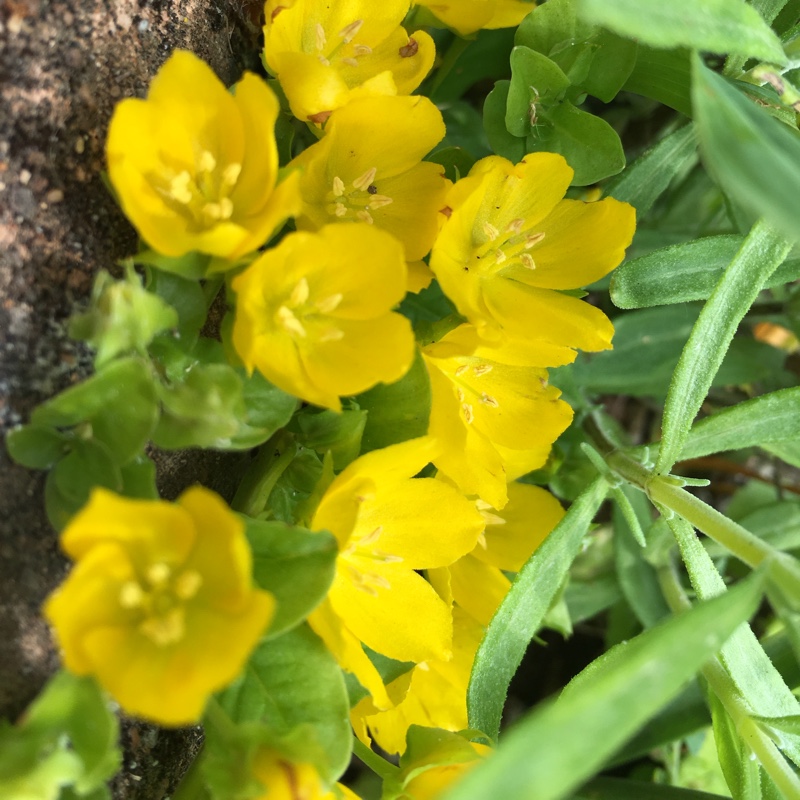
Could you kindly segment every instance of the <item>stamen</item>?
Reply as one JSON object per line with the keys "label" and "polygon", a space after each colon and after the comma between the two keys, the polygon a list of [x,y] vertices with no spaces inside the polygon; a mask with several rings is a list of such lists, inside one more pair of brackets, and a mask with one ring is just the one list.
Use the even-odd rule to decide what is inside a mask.
{"label": "stamen", "polygon": [[454,373],[456,377],[459,377],[466,372],[469,368],[467,364],[462,364],[456,369]]}
{"label": "stamen", "polygon": [[525,240],[525,249],[529,249],[540,242],[544,239],[546,234],[543,232],[538,232],[538,233],[527,236]]}
{"label": "stamen", "polygon": [[344,332],[332,326],[318,337],[317,341],[322,343],[338,341],[344,338]]}
{"label": "stamen", "polygon": [[465,396],[463,389],[459,387],[458,386],[456,392],[458,398],[460,402],[464,402]]}
{"label": "stamen", "polygon": [[495,226],[488,222],[484,222],[482,226],[482,230],[491,241],[496,240],[499,236],[499,231]]}
{"label": "stamen", "polygon": [[464,415],[467,424],[471,424],[474,418],[473,407],[467,403],[463,403],[462,408]]}
{"label": "stamen", "polygon": [[340,197],[344,194],[345,190],[345,185],[341,178],[336,175],[333,180],[333,193],[335,197]]}
{"label": "stamen", "polygon": [[347,212],[347,208],[342,202],[336,202],[334,209],[334,214],[338,217],[342,217],[346,216]]}
{"label": "stamen", "polygon": [[383,195],[377,194],[372,197],[368,207],[374,210],[388,205],[393,203],[393,198]]}
{"label": "stamen", "polygon": [[325,57],[321,55],[318,55],[318,58],[319,62],[325,66],[330,66],[330,61]]}
{"label": "stamen", "polygon": [[485,550],[488,549],[487,539],[486,541],[485,533],[482,531],[477,538],[477,542],[480,547]]}
{"label": "stamen", "polygon": [[165,562],[158,562],[151,565],[146,572],[146,578],[151,585],[157,587],[164,585],[169,580],[171,573],[170,567]]}
{"label": "stamen", "polygon": [[532,270],[536,270],[536,265],[534,260],[532,256],[528,253],[524,253],[520,255],[520,260],[523,266],[527,269]]}
{"label": "stamen", "polygon": [[175,582],[175,593],[181,600],[188,600],[196,595],[202,584],[202,577],[196,570],[189,570],[182,573]]}
{"label": "stamen", "polygon": [[303,276],[293,289],[289,298],[289,306],[293,308],[306,303],[309,297],[310,291],[307,279]]}
{"label": "stamen", "polygon": [[373,167],[364,172],[360,177],[353,181],[354,188],[360,191],[364,191],[367,190],[368,186],[373,183],[377,171],[375,167]]}
{"label": "stamen", "polygon": [[180,203],[187,204],[191,202],[193,195],[189,188],[192,179],[189,173],[185,170],[170,180],[170,187],[169,194]]}
{"label": "stamen", "polygon": [[353,44],[353,51],[356,56],[369,55],[373,53],[372,48],[367,45],[359,44]]}
{"label": "stamen", "polygon": [[139,583],[135,581],[128,581],[122,585],[119,596],[120,605],[124,608],[129,609],[139,608],[143,605],[145,594]]}
{"label": "stamen", "polygon": [[415,666],[421,670],[425,672],[431,671],[430,670],[430,666],[426,663],[428,662],[420,662]]}
{"label": "stamen", "polygon": [[475,376],[479,377],[493,370],[493,366],[489,364],[482,364],[474,367],[474,372]]}
{"label": "stamen", "polygon": [[516,234],[521,230],[524,224],[524,220],[521,218],[516,218],[510,222],[507,228],[508,232]]}
{"label": "stamen", "polygon": [[305,328],[290,309],[285,306],[281,306],[276,313],[276,317],[283,328],[288,332],[303,337],[307,335]]}
{"label": "stamen", "polygon": [[232,201],[228,198],[222,198],[219,205],[220,207],[220,214],[222,219],[228,219],[232,216],[233,212],[233,205]]}
{"label": "stamen", "polygon": [[341,58],[341,62],[347,65],[354,67],[359,67],[358,62],[355,58],[349,57]]}
{"label": "stamen", "polygon": [[166,646],[182,640],[185,630],[183,608],[173,608],[167,615],[160,617],[151,617],[140,624],[139,629],[158,646]]}
{"label": "stamen", "polygon": [[495,250],[496,264],[500,264],[506,261],[507,257],[505,253],[502,249]]}
{"label": "stamen", "polygon": [[212,221],[216,221],[222,218],[222,208],[220,204],[216,203],[206,203],[202,209],[203,216]]}
{"label": "stamen", "polygon": [[206,150],[202,152],[198,161],[198,169],[200,172],[211,173],[216,169],[217,162],[212,153]]}
{"label": "stamen", "polygon": [[379,538],[384,528],[380,525],[375,528],[375,529],[365,536],[360,539],[359,544],[360,546],[369,545],[375,543]]}
{"label": "stamen", "polygon": [[373,224],[374,220],[368,210],[364,209],[357,212],[356,216],[360,219],[368,224]]}
{"label": "stamen", "polygon": [[500,407],[498,401],[492,396],[486,393],[482,393],[481,398],[481,402],[492,407],[496,408]]}
{"label": "stamen", "polygon": [[480,513],[482,517],[487,525],[502,525],[506,524],[506,520],[498,515],[490,513],[487,511],[481,511]]}
{"label": "stamen", "polygon": [[357,34],[365,21],[362,19],[357,19],[339,32],[339,36],[343,39],[345,43],[349,43]]}
{"label": "stamen", "polygon": [[323,26],[318,22],[315,27],[316,41],[316,45],[317,49],[321,51],[324,50],[327,43],[326,35]]}
{"label": "stamen", "polygon": [[343,293],[336,293],[325,298],[317,302],[316,305],[317,310],[321,313],[326,314],[331,312],[337,308],[343,299]]}
{"label": "stamen", "polygon": [[231,187],[236,184],[241,173],[242,165],[238,163],[229,163],[224,169],[222,173],[222,185],[226,187]]}

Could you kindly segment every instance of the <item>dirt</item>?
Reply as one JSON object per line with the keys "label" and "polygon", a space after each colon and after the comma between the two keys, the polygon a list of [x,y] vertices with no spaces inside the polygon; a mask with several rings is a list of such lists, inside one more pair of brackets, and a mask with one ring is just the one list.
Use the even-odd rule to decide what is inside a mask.
{"label": "dirt", "polygon": [[[134,251],[136,238],[102,181],[105,135],[114,104],[123,97],[145,95],[149,81],[174,48],[190,49],[208,62],[227,85],[236,81],[244,68],[258,69],[258,3],[230,0],[0,0],[0,435],[27,420],[34,406],[91,373],[91,353],[67,337],[66,320],[87,298],[94,274]],[[65,575],[68,565],[58,550],[57,537],[44,516],[43,474],[14,465],[0,448],[0,716],[15,720],[58,666],[57,654],[39,611],[43,599]],[[158,800],[169,795],[200,742],[200,730],[163,731],[138,722],[124,721],[125,764],[112,786],[115,799]],[[238,457],[192,452],[176,455],[156,454],[161,494],[171,499],[192,482],[200,481],[230,497]]]}

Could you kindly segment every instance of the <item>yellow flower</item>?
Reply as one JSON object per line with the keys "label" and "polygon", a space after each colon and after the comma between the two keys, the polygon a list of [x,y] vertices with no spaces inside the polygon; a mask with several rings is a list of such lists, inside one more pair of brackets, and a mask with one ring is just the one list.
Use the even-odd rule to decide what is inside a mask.
{"label": "yellow flower", "polygon": [[437,234],[439,211],[445,204],[445,197],[451,184],[443,176],[441,165],[420,161],[445,135],[445,126],[440,112],[430,100],[422,96],[386,97],[356,99],[333,114],[326,126],[323,139],[302,152],[290,166],[302,167],[300,184],[303,206],[297,221],[298,227],[313,230],[331,222],[361,220],[391,233],[403,244],[407,261],[421,260],[429,251]]}
{"label": "yellow flower", "polygon": [[455,603],[483,626],[487,626],[511,585],[504,572],[518,572],[565,514],[557,499],[547,491],[539,487],[513,482],[508,485],[508,503],[501,511],[495,510],[482,501],[476,502],[487,524],[484,533],[473,551],[449,566],[428,572],[433,586],[445,587]]}
{"label": "yellow flower", "polygon": [[417,4],[427,8],[449,27],[462,35],[468,35],[482,29],[494,29],[517,26],[535,7],[533,0],[458,0],[458,2],[448,2],[444,0],[419,0]]}
{"label": "yellow flower", "polygon": [[65,582],[47,600],[43,611],[57,634],[66,668],[78,675],[94,675],[126,712],[167,725],[185,725],[199,720],[208,696],[235,679],[273,615],[274,599],[269,593],[252,588],[251,556],[243,525],[216,494],[199,486],[187,490],[174,505],[165,501],[131,500],[97,488],[86,507],[76,515],[62,535],[62,547],[77,563]]}
{"label": "yellow flower", "polygon": [[295,176],[277,186],[278,158],[274,129],[279,109],[278,100],[263,80],[247,72],[231,94],[207,65],[189,52],[177,51],[169,58],[153,80],[146,100],[126,99],[117,106],[110,124],[107,146],[109,176],[126,214],[149,245],[166,256],[178,257],[194,250],[232,260],[261,246],[283,222],[300,208]]}
{"label": "yellow flower", "polygon": [[308,617],[311,626],[323,640],[345,670],[352,672],[370,693],[378,710],[393,705],[380,676],[362,648],[362,643],[390,658],[417,663],[430,660],[448,660],[452,654],[452,620],[450,608],[417,570],[448,565],[472,549],[485,524],[475,507],[452,487],[432,478],[412,478],[432,459],[436,447],[430,438],[421,438],[369,453],[353,462],[333,481],[321,501],[310,526],[316,530],[329,530],[336,536],[340,548],[334,580],[326,600]]}
{"label": "yellow flower", "polygon": [[562,199],[574,172],[559,154],[539,153],[528,155],[517,165],[495,155],[478,161],[468,176],[455,184],[448,197],[448,216],[432,251],[430,265],[444,291],[484,338],[496,341],[504,337],[544,340],[558,346],[594,351],[610,348],[613,327],[602,311],[557,290],[573,290],[603,277],[621,261],[635,228],[634,208],[610,198],[591,203]]}
{"label": "yellow flower", "polygon": [[379,711],[368,696],[351,709],[351,718],[355,732],[363,742],[369,745],[370,736],[388,753],[404,753],[406,748],[406,735],[411,725],[440,728],[454,732],[468,728],[467,701],[466,697],[473,661],[485,629],[460,608],[454,608],[453,613],[453,657],[449,660],[432,660],[419,664],[411,670],[410,683],[407,675],[395,680],[387,689],[392,693],[396,684],[409,684],[394,708]]}
{"label": "yellow flower", "polygon": [[336,784],[334,791],[326,789],[317,771],[311,764],[294,762],[276,750],[264,746],[256,752],[252,765],[253,774],[265,790],[253,800],[359,800],[358,796],[342,784]]}
{"label": "yellow flower", "polygon": [[[455,483],[464,494],[477,496],[496,509],[502,509],[507,499],[506,490],[509,473],[507,451],[513,451],[515,472],[520,463],[524,463],[527,471],[543,465],[555,440],[571,422],[572,409],[559,399],[560,391],[549,385],[546,369],[521,364],[534,364],[538,343],[505,342],[502,347],[490,347],[480,342],[472,325],[464,324],[453,330],[439,341],[424,348],[423,353],[431,383],[432,401],[428,433],[440,443],[440,450],[433,459],[437,468]],[[541,348],[545,363],[554,354],[544,342]]]}
{"label": "yellow flower", "polygon": [[413,363],[415,344],[409,320],[391,310],[405,295],[406,267],[401,246],[391,235],[361,222],[326,226],[317,233],[300,232],[289,235],[275,248],[267,251],[231,282],[238,299],[233,330],[233,345],[249,371],[257,368],[266,378],[289,393],[320,406],[340,410],[340,396],[360,393],[380,382],[390,383],[400,379]]}
{"label": "yellow flower", "polygon": [[348,0],[344,2],[324,2],[320,0],[267,0],[264,55],[267,68],[278,78],[296,117],[320,124],[334,111],[357,97],[373,95],[411,94],[419,85],[432,66],[435,53],[434,41],[424,31],[417,31],[410,37],[400,24],[409,8],[410,0]]}

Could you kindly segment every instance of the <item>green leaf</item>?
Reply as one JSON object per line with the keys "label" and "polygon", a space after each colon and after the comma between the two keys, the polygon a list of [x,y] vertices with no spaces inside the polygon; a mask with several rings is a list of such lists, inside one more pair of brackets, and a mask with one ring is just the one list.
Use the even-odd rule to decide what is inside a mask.
{"label": "green leaf", "polygon": [[527,154],[526,141],[509,133],[506,126],[506,113],[510,88],[510,81],[504,80],[496,82],[491,92],[487,95],[483,108],[483,126],[490,145],[494,152],[516,164]]}
{"label": "green leaf", "polygon": [[142,455],[120,468],[122,483],[122,494],[128,497],[147,499],[158,499],[159,495],[156,485],[156,465],[147,455]]}
{"label": "green leaf", "polygon": [[[410,672],[416,665],[412,662],[401,662],[383,655],[362,644],[364,650],[381,677],[384,684],[388,685],[402,676]],[[352,673],[345,672],[345,680],[347,687],[350,706],[354,706],[361,700],[370,694]]]}
{"label": "green leaf", "polygon": [[672,0],[668,3],[636,0],[580,0],[579,8],[589,22],[607,27],[617,33],[659,48],[685,47],[717,53],[734,53],[778,64],[785,64],[786,60],[779,39],[755,10],[745,4],[744,0]]}
{"label": "green leaf", "polygon": [[575,43],[587,40],[594,32],[594,28],[578,15],[576,0],[549,0],[545,4],[539,5],[520,23],[515,36],[515,44],[528,47],[548,56]]}
{"label": "green leaf", "polygon": [[656,100],[689,117],[692,117],[690,54],[688,50],[680,49],[667,51],[650,48],[640,44],[638,49],[636,62],[630,76],[623,87],[624,90]]}
{"label": "green leaf", "polygon": [[275,639],[264,642],[256,648],[239,679],[219,695],[220,704],[236,723],[258,722],[274,731],[277,735],[291,737],[292,733],[320,746],[325,757],[324,763],[315,764],[325,780],[336,780],[350,763],[351,739],[348,701],[342,671],[320,639],[306,626],[300,626]]}
{"label": "green leaf", "polygon": [[758,762],[750,758],[750,751],[739,735],[734,722],[718,698],[709,692],[708,702],[711,709],[713,728],[719,763],[726,781],[733,796],[742,800],[762,800],[760,786]]}
{"label": "green leaf", "polygon": [[248,449],[261,444],[289,422],[299,403],[297,399],[272,384],[257,371],[248,377],[242,370],[239,374],[243,381],[243,398],[245,413],[238,430],[233,436],[229,445],[231,449]]}
{"label": "green leaf", "polygon": [[744,207],[763,217],[795,242],[800,236],[800,231],[796,211],[797,198],[800,193],[800,136],[796,130],[772,118],[765,109],[754,104],[722,78],[703,66],[698,57],[694,63],[693,103],[704,161],[724,191]]}
{"label": "green leaf", "polygon": [[729,266],[703,309],[684,349],[670,385],[664,412],[662,437],[656,469],[660,473],[668,471],[679,457],[694,419],[711,385],[739,324],[768,278],[783,261],[790,250],[790,243],[764,223],[759,221],[754,227],[734,259]]}
{"label": "green leaf", "polygon": [[426,157],[425,161],[439,164],[445,168],[445,177],[454,182],[467,175],[471,169],[475,162],[475,158],[462,147],[452,146],[439,149]]}
{"label": "green leaf", "polygon": [[298,527],[292,527],[280,522],[266,522],[245,517],[247,537],[252,550],[254,579],[260,587],[272,593],[277,601],[276,613],[268,631],[271,638],[281,634],[299,624],[323,599],[333,579],[338,548],[335,538],[326,532],[314,532]]}
{"label": "green leaf", "polygon": [[86,381],[65,391],[35,409],[31,418],[33,425],[70,428],[86,422],[90,426],[81,434],[91,436],[106,445],[117,464],[125,464],[140,453],[154,429],[158,416],[158,407],[151,373],[147,364],[138,358],[125,358],[111,363]]}
{"label": "green leaf", "polygon": [[338,473],[359,455],[363,434],[367,419],[367,412],[356,408],[345,408],[341,411],[321,410],[308,407],[300,411],[292,420],[289,430],[296,434],[297,440],[301,445],[314,450],[321,455],[331,451],[334,468]]}
{"label": "green leaf", "polygon": [[542,124],[534,127],[526,142],[529,152],[554,152],[562,155],[575,172],[572,183],[577,186],[589,185],[619,172],[625,167],[625,157],[619,137],[612,127],[603,119],[577,108],[567,100],[541,113]]}
{"label": "green leaf", "polygon": [[587,76],[577,83],[587,92],[605,103],[611,102],[625,85],[632,73],[637,61],[638,51],[638,44],[630,39],[620,37],[608,30],[600,30],[594,37],[593,44],[596,49]]}
{"label": "green leaf", "polygon": [[788,440],[781,442],[772,442],[763,446],[765,450],[791,465],[800,468],[800,440]]}
{"label": "green leaf", "polygon": [[202,287],[197,281],[184,278],[172,273],[151,269],[149,282],[147,286],[148,290],[158,296],[172,307],[178,314],[177,333],[181,340],[189,344],[194,342],[206,319],[206,299]]}
{"label": "green leaf", "polygon": [[399,381],[389,385],[380,384],[356,398],[359,407],[368,412],[367,420],[362,439],[362,452],[367,452],[424,435],[427,431],[431,399],[429,378],[421,354],[417,352],[414,363],[408,373]]}
{"label": "green leaf", "polygon": [[703,419],[692,427],[680,455],[681,459],[697,458],[715,453],[762,445],[800,437],[800,387],[793,387],[764,395],[742,402]]}
{"label": "green leaf", "polygon": [[763,581],[758,576],[747,580],[722,596],[702,603],[624,643],[617,645],[594,662],[569,684],[557,701],[543,704],[514,726],[493,756],[478,765],[442,796],[442,800],[472,800],[477,797],[512,797],[516,800],[558,800],[592,774],[648,719],[678,693],[680,689],[720,647],[734,630],[756,610],[761,598]]}
{"label": "green leaf", "polygon": [[211,256],[196,252],[192,252],[180,257],[169,257],[152,250],[145,250],[136,254],[132,259],[135,264],[152,267],[165,272],[173,273],[186,279],[197,279],[205,277],[208,268],[211,261]]}
{"label": "green leaf", "polygon": [[[611,299],[618,307],[628,309],[689,302],[708,298],[728,265],[742,245],[744,238],[736,235],[719,235],[671,246],[628,261],[614,271],[611,280]],[[800,259],[792,259],[781,265],[764,284],[764,289],[780,286],[800,278]]]}
{"label": "green leaf", "polygon": [[537,106],[548,106],[557,103],[570,84],[570,80],[558,65],[542,54],[527,47],[517,46],[512,50],[510,59],[512,75],[507,102],[505,121],[507,130],[516,137],[524,137],[529,135]]}
{"label": "green leaf", "polygon": [[6,436],[6,447],[11,458],[19,464],[32,469],[47,469],[51,467],[69,451],[69,437],[57,431],[50,427],[38,425],[27,425],[14,428]]}
{"label": "green leaf", "polygon": [[570,566],[579,552],[585,534],[607,491],[607,483],[602,479],[596,479],[577,499],[556,527],[518,573],[510,589],[494,616],[478,649],[473,666],[467,697],[470,727],[483,731],[493,739],[497,738],[508,687],[524,654],[561,587]]}
{"label": "green leaf", "polygon": [[12,726],[0,721],[0,796],[13,800],[17,798],[39,798],[57,800],[60,788],[71,786],[82,796],[101,788],[120,766],[120,755],[117,745],[119,732],[116,718],[109,708],[104,696],[91,678],[79,678],[65,672],[58,672],[28,710],[19,726]]}
{"label": "green leaf", "polygon": [[618,200],[630,203],[635,207],[639,218],[647,214],[657,199],[664,193],[675,176],[682,173],[697,160],[696,137],[693,125],[686,125],[667,136],[638,158],[621,174],[610,181],[607,187],[607,193]]}

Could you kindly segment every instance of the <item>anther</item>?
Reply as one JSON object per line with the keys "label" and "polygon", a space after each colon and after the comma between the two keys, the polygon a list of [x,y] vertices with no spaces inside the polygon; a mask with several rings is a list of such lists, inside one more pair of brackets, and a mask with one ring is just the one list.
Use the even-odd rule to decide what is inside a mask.
{"label": "anther", "polygon": [[477,539],[477,543],[482,549],[487,550],[488,546],[485,534],[482,530]]}
{"label": "anther", "polygon": [[462,405],[462,409],[464,413],[465,421],[469,424],[473,423],[474,416],[472,404],[464,403]]}
{"label": "anther", "polygon": [[393,202],[393,198],[384,195],[374,194],[370,202],[368,207],[374,210],[388,205]]}
{"label": "anther", "polygon": [[506,261],[507,257],[505,253],[502,249],[495,250],[496,264],[500,264]]}
{"label": "anther", "polygon": [[354,67],[358,67],[358,61],[354,58],[350,57],[346,57],[341,59],[341,63]]}
{"label": "anther", "polygon": [[333,193],[335,197],[340,197],[344,194],[345,190],[345,185],[341,178],[336,175],[333,180]]}
{"label": "anther", "polygon": [[367,45],[359,44],[355,44],[353,47],[353,51],[356,57],[360,56],[372,54],[372,48]]}
{"label": "anther", "polygon": [[319,312],[325,314],[329,313],[336,309],[343,299],[343,293],[336,293],[321,300],[316,303],[316,307]]}
{"label": "anther", "polygon": [[161,586],[169,580],[171,573],[170,567],[165,562],[157,562],[149,566],[146,572],[146,578],[151,585],[157,587]]}
{"label": "anther", "polygon": [[479,377],[489,372],[493,369],[492,365],[488,364],[482,364],[474,367],[474,372],[475,376]]}
{"label": "anther", "polygon": [[333,326],[317,337],[317,341],[321,343],[339,341],[344,338],[344,332],[334,327]]}
{"label": "anther", "polygon": [[496,240],[499,236],[499,231],[495,226],[488,222],[484,222],[482,226],[482,230],[491,241]]}
{"label": "anther", "polygon": [[192,179],[188,172],[185,170],[170,180],[170,195],[180,203],[187,204],[191,202],[193,195],[189,188]]}
{"label": "anther", "polygon": [[304,327],[291,310],[285,306],[281,306],[276,313],[276,317],[283,328],[288,332],[303,337],[307,335]]}
{"label": "anther", "polygon": [[524,224],[524,220],[521,218],[516,218],[510,222],[507,228],[508,232],[516,234],[521,230]]}
{"label": "anther", "polygon": [[546,234],[543,232],[538,232],[538,233],[527,236],[525,240],[525,249],[530,249],[544,239]]}
{"label": "anther", "polygon": [[373,183],[377,171],[375,167],[372,167],[355,180],[353,182],[354,188],[361,191],[367,190],[368,186]]}
{"label": "anther", "polygon": [[347,212],[347,208],[342,202],[336,202],[334,209],[334,214],[338,217],[342,217],[346,216]]}
{"label": "anther", "polygon": [[502,525],[506,524],[506,520],[498,515],[486,511],[479,512],[487,525]]}
{"label": "anther", "polygon": [[461,364],[455,371],[455,377],[459,377],[466,372],[469,368],[467,364]]}
{"label": "anther", "polygon": [[379,538],[384,528],[380,525],[375,528],[375,529],[365,536],[360,539],[359,546],[367,545],[375,543]]}
{"label": "anther", "polygon": [[122,585],[119,596],[120,605],[124,608],[129,609],[139,608],[143,605],[145,594],[139,583],[132,581],[128,581]]}
{"label": "anther", "polygon": [[365,21],[362,19],[357,19],[339,32],[339,36],[343,39],[345,43],[349,43],[357,34]]}
{"label": "anther", "polygon": [[238,163],[229,163],[224,169],[222,173],[222,184],[226,187],[231,187],[236,184],[241,173],[242,165]]}
{"label": "anther", "polygon": [[523,266],[527,269],[532,270],[536,270],[536,265],[534,260],[532,256],[528,253],[524,253],[520,255],[520,260]]}
{"label": "anther", "polygon": [[373,224],[374,220],[368,210],[364,209],[358,211],[356,215],[358,219],[363,221],[368,224]]}
{"label": "anther", "polygon": [[330,61],[325,57],[323,55],[319,54],[317,57],[320,63],[324,65],[325,66],[330,66]]}
{"label": "anther", "polygon": [[315,27],[316,41],[316,46],[319,51],[324,50],[327,43],[325,32],[323,26],[318,22]]}
{"label": "anther", "polygon": [[185,632],[183,608],[175,608],[163,617],[155,617],[145,620],[138,628],[156,644],[160,646],[167,646],[181,640]]}
{"label": "anther", "polygon": [[216,169],[217,163],[212,153],[206,150],[201,153],[198,163],[198,168],[200,172],[211,173]]}
{"label": "anther", "polygon": [[486,393],[482,393],[481,398],[482,403],[491,407],[498,408],[499,404],[497,400],[492,396]]}
{"label": "anther", "polygon": [[202,576],[196,571],[192,570],[188,570],[179,575],[175,582],[175,593],[181,600],[188,600],[196,595],[202,584]]}
{"label": "anther", "polygon": [[307,279],[304,276],[295,286],[292,291],[288,302],[291,307],[296,307],[305,303],[309,297],[310,291]]}

